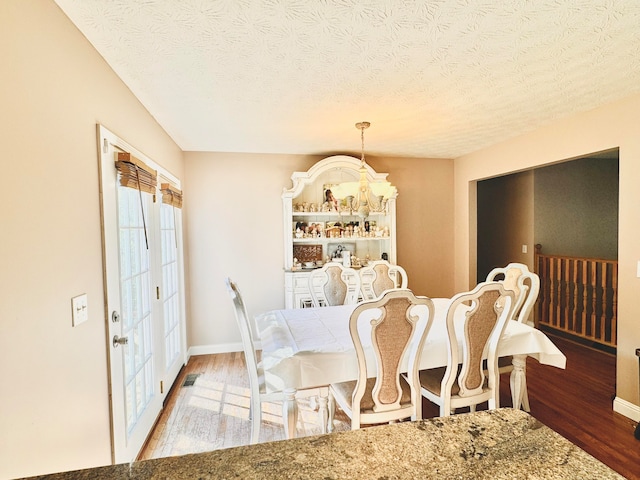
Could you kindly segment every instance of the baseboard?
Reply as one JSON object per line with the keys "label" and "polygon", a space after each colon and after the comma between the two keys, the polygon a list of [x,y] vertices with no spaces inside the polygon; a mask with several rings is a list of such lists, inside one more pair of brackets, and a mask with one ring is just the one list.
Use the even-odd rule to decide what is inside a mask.
{"label": "baseboard", "polygon": [[613,410],[618,413],[637,422],[640,422],[640,407],[634,404],[620,398],[616,397],[613,403]]}
{"label": "baseboard", "polygon": [[[188,359],[192,356],[199,355],[204,355],[225,353],[238,352],[243,351],[243,346],[241,342],[233,343],[210,345],[203,345],[193,346],[189,347],[187,355]],[[257,350],[261,349],[260,342],[256,342],[255,346]]]}

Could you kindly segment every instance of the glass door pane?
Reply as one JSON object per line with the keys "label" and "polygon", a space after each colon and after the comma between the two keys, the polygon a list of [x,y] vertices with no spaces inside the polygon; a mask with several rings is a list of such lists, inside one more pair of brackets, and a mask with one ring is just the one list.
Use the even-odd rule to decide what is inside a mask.
{"label": "glass door pane", "polygon": [[176,228],[176,216],[180,214],[171,206],[161,203],[160,211],[161,246],[162,254],[162,293],[164,334],[165,362],[165,369],[168,370],[181,356],[182,351],[181,347],[180,298],[180,287],[178,263],[178,240]]}
{"label": "glass door pane", "polygon": [[154,395],[152,324],[152,288],[149,251],[145,237],[145,223],[149,218],[151,196],[126,187],[118,187],[118,217],[120,261],[120,291],[122,306],[122,321],[123,335],[129,339],[128,344],[124,345],[124,366],[126,429],[129,433],[133,430]]}

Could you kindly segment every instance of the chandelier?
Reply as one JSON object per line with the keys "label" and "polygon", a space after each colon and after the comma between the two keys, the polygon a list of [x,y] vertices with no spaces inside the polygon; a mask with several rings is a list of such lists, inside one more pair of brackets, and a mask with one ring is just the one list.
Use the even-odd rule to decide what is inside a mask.
{"label": "chandelier", "polygon": [[352,213],[355,211],[359,217],[366,218],[370,212],[385,212],[386,200],[395,194],[396,188],[389,182],[384,181],[368,182],[367,177],[367,168],[365,160],[364,147],[364,130],[370,126],[370,122],[359,122],[354,125],[361,131],[361,162],[359,170],[360,177],[359,181],[341,183],[334,187],[332,192],[337,199],[342,200],[346,203],[346,208]]}

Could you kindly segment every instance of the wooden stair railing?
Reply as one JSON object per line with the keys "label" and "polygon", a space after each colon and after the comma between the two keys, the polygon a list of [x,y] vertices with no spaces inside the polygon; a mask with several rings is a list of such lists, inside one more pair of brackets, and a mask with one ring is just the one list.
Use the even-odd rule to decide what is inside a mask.
{"label": "wooden stair railing", "polygon": [[618,261],[612,260],[574,257],[543,254],[538,243],[535,254],[535,270],[540,278],[540,291],[536,307],[536,324],[550,328],[610,347],[616,347],[617,313],[617,293]]}

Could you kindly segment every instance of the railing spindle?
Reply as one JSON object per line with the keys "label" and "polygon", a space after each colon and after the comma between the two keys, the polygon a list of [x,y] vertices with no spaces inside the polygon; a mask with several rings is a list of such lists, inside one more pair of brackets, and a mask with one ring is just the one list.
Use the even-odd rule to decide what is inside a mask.
{"label": "railing spindle", "polygon": [[596,336],[597,332],[596,327],[596,297],[597,293],[596,286],[596,281],[597,267],[595,262],[590,261],[591,273],[590,277],[591,293],[591,312],[590,321],[591,319],[590,333],[592,338],[597,338]]}
{"label": "railing spindle", "polygon": [[564,300],[563,304],[564,314],[564,328],[568,331],[572,330],[569,321],[569,314],[570,306],[569,302],[570,296],[570,281],[569,283],[570,273],[571,259],[566,258],[568,259],[564,259],[564,281],[565,285],[564,292]]}
{"label": "railing spindle", "polygon": [[556,301],[555,291],[556,289],[556,271],[555,266],[556,263],[554,258],[550,258],[549,261],[549,325],[557,326],[555,324],[553,313]]}
{"label": "railing spindle", "polygon": [[587,283],[587,276],[588,262],[585,260],[583,260],[582,265],[582,274],[583,306],[581,318],[581,328],[580,333],[584,336],[586,336],[587,327],[587,304],[588,300]]}
{"label": "railing spindle", "polygon": [[601,262],[601,280],[600,285],[602,289],[601,300],[600,330],[599,335],[600,340],[606,340],[606,323],[607,301],[607,262]]}
{"label": "railing spindle", "polygon": [[618,266],[617,262],[612,263],[612,311],[611,323],[610,327],[611,337],[610,341],[612,345],[617,345],[617,286]]}
{"label": "railing spindle", "polygon": [[573,289],[572,312],[572,321],[570,327],[571,331],[575,331],[577,321],[578,309],[578,268],[581,261],[576,258],[573,263],[572,277],[573,283]]}

